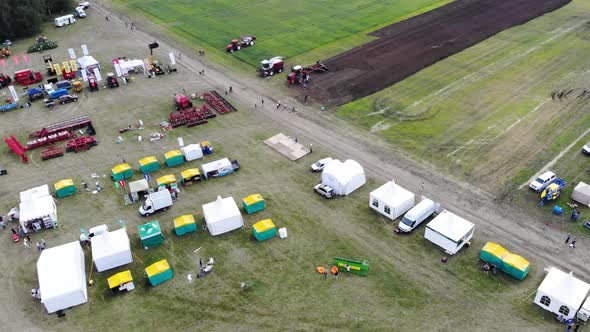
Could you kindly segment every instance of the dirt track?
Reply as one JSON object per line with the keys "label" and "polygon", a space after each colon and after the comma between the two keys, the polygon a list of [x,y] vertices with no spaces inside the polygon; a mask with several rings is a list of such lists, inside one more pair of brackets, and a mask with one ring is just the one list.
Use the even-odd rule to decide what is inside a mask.
{"label": "dirt track", "polygon": [[356,99],[372,94],[396,83],[430,65],[480,42],[505,29],[521,24],[565,5],[572,0],[519,0],[505,1],[483,0],[459,0],[419,16],[397,23],[372,33],[379,39],[328,59],[325,63],[331,71],[327,74],[314,76],[311,86],[312,93],[333,105],[341,105]]}

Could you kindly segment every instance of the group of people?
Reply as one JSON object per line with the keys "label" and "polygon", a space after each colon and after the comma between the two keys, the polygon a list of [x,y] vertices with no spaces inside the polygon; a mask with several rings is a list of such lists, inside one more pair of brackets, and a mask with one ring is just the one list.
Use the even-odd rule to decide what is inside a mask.
{"label": "group of people", "polygon": [[[333,279],[336,280],[338,279],[339,273],[340,272],[338,267],[333,265],[330,272],[333,274]],[[350,273],[351,270],[350,265],[346,264],[345,263],[344,268],[346,271],[346,272]],[[327,279],[328,275],[328,271],[326,270],[322,271],[323,279]]]}
{"label": "group of people", "polygon": [[565,319],[567,318],[562,315],[557,316],[557,320],[561,323],[566,324],[566,332],[578,332],[580,325],[579,323],[575,324],[573,319]]}
{"label": "group of people", "polygon": [[490,270],[494,276],[497,272],[497,266],[494,264],[488,264],[487,262],[483,262],[485,263],[482,266],[482,271],[483,271],[485,275],[489,275]]}
{"label": "group of people", "polygon": [[[566,238],[565,242],[566,246],[569,242],[570,243],[569,246],[574,249],[575,249],[575,247],[577,240],[573,238],[572,234],[570,233],[569,233]],[[571,239],[571,244],[570,242]]]}

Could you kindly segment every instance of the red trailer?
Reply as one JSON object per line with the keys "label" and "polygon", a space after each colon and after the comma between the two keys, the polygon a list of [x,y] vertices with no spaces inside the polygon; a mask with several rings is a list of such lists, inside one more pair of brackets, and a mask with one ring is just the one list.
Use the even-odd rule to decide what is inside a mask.
{"label": "red trailer", "polygon": [[65,130],[57,133],[51,134],[43,137],[37,138],[27,142],[26,147],[27,150],[30,150],[49,145],[57,142],[66,140],[73,137],[73,134],[69,131]]}
{"label": "red trailer", "polygon": [[14,77],[15,81],[19,84],[24,86],[40,82],[42,81],[42,74],[39,72],[33,72],[29,69],[26,69],[15,72]]}
{"label": "red trailer", "polygon": [[64,151],[62,147],[51,147],[41,152],[41,156],[42,160],[46,160],[57,157],[60,157],[64,155]]}
{"label": "red trailer", "polygon": [[29,137],[44,137],[61,131],[68,130],[72,130],[80,128],[91,125],[91,121],[88,116],[82,116],[73,119],[52,124],[30,134]]}
{"label": "red trailer", "polygon": [[88,150],[92,147],[97,145],[97,142],[94,136],[81,136],[67,142],[66,145],[66,151],[69,152],[76,152],[76,153],[82,150]]}

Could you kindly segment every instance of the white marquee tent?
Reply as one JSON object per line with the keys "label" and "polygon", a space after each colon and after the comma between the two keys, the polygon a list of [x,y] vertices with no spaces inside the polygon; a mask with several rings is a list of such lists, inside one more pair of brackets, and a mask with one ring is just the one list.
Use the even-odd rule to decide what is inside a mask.
{"label": "white marquee tent", "polygon": [[203,157],[203,153],[200,144],[192,144],[185,146],[180,149],[183,155],[187,161],[190,161],[198,159]]}
{"label": "white marquee tent", "polygon": [[49,193],[48,185],[43,185],[20,193],[20,200],[19,209],[20,217],[19,221],[24,230],[28,230],[27,226],[39,227],[34,229],[40,229],[41,222],[52,227],[57,221],[57,210],[55,202],[53,198]]}
{"label": "white marquee tent", "polygon": [[236,203],[233,197],[222,198],[218,195],[216,201],[202,205],[203,213],[207,227],[211,235],[215,236],[221,234],[243,227],[244,225],[243,219]]}
{"label": "white marquee tent", "polygon": [[146,66],[143,60],[133,59],[135,60],[124,60],[118,59],[118,63],[121,69],[121,74],[124,75],[128,74],[130,70],[131,71],[141,68],[142,72],[145,74],[147,73]]}
{"label": "white marquee tent", "polygon": [[425,229],[425,238],[442,248],[449,254],[452,255],[456,253],[473,237],[474,229],[474,224],[446,210],[444,210],[430,222],[427,225]]}
{"label": "white marquee tent", "polygon": [[535,296],[534,303],[547,310],[558,315],[562,315],[568,319],[574,317],[590,291],[590,284],[574,277],[572,272],[566,273],[554,267],[549,267],[547,275],[539,287]]}
{"label": "white marquee tent", "polygon": [[369,206],[389,219],[394,220],[412,208],[415,204],[415,194],[396,184],[393,179],[370,193],[370,199]]}
{"label": "white marquee tent", "polygon": [[87,71],[88,74],[92,75],[93,73],[93,69],[96,68],[100,71],[101,69],[100,63],[93,57],[89,55],[85,55],[77,59],[77,62],[81,70],[83,69]]}
{"label": "white marquee tent", "polygon": [[580,182],[574,189],[571,196],[571,199],[580,203],[586,206],[590,207],[590,185],[587,184],[583,182]]}
{"label": "white marquee tent", "polygon": [[85,264],[84,254],[78,241],[77,241],[46,249],[42,251],[37,264],[38,277],[40,287],[41,301],[44,305],[49,313],[51,313],[87,302],[88,298],[87,294]]}
{"label": "white marquee tent", "polygon": [[321,179],[323,184],[327,185],[334,189],[335,193],[338,195],[348,195],[366,183],[365,173],[363,167],[357,162],[353,160],[346,160],[344,163],[339,160],[331,160],[325,167],[322,173]]}
{"label": "white marquee tent", "polygon": [[117,230],[100,234],[91,238],[92,258],[98,272],[100,272],[124,265],[132,262],[132,257],[129,239],[125,229],[122,228]]}

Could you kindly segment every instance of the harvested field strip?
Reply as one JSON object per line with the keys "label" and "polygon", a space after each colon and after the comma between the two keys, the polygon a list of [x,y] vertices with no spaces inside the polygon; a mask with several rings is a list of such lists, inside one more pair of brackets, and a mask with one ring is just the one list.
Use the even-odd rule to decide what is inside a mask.
{"label": "harvested field strip", "polygon": [[381,38],[345,53],[336,56],[327,60],[326,65],[331,69],[330,73],[317,78],[312,84],[317,97],[339,105],[376,92],[397,82],[438,61],[478,43],[503,30],[526,22],[532,19],[561,7],[572,0],[519,0],[507,2],[501,2],[486,0],[459,0],[419,16],[397,23],[373,33]]}

